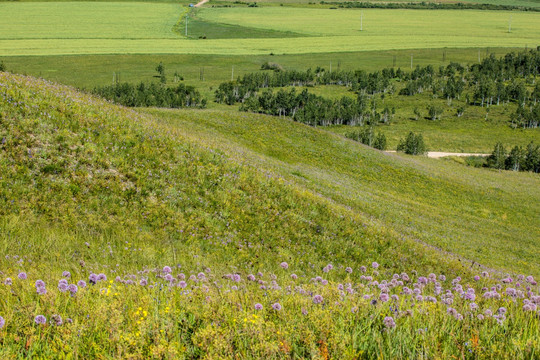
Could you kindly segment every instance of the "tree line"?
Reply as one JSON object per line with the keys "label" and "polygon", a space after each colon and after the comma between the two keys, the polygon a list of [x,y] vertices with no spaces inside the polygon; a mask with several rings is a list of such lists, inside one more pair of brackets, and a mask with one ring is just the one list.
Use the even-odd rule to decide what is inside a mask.
{"label": "tree line", "polygon": [[414,2],[402,3],[394,2],[384,3],[348,1],[349,2],[335,2],[321,1],[320,4],[336,5],[342,8],[370,8],[393,9],[412,9],[459,10],[465,9],[480,10],[501,10],[508,11],[512,10],[529,11],[536,12],[540,10],[534,7],[530,7],[507,5],[471,3],[465,3],[461,2],[453,3],[420,2]]}
{"label": "tree line", "polygon": [[[369,124],[378,122],[377,118],[385,122],[389,119],[386,109],[379,113],[365,105],[370,103],[369,97],[378,94],[382,97],[386,94],[392,94],[400,87],[399,95],[410,96],[430,91],[434,96],[447,99],[449,106],[454,99],[461,99],[465,93],[465,103],[472,106],[488,107],[512,102],[518,105],[509,122],[512,127],[534,128],[539,126],[540,83],[536,82],[536,78],[540,71],[540,52],[539,48],[517,53],[510,53],[500,58],[490,55],[478,64],[466,66],[453,62],[435,69],[432,65],[418,66],[409,73],[401,69],[387,68],[380,71],[368,72],[362,70],[350,71],[337,70],[329,71],[321,67],[304,71],[286,70],[275,64],[262,66],[275,71],[258,72],[246,74],[235,81],[230,81],[220,84],[215,92],[215,102],[231,105],[242,102],[242,110],[289,116],[289,107],[267,103],[263,100],[257,102],[263,89],[297,86],[309,87],[319,85],[338,85],[350,88],[358,97],[354,104],[353,115],[344,117],[331,115],[345,112],[342,108],[330,109],[331,106],[339,107],[342,101],[328,101],[303,95],[323,107],[321,123],[334,124]],[[443,109],[434,105],[428,106],[429,118],[433,120],[440,119]],[[295,113],[300,109],[310,108],[304,104],[291,104],[290,113]],[[308,123],[317,123],[309,116],[315,111],[308,111],[306,118]],[[457,117],[463,115],[465,108],[461,105],[456,112]],[[265,97],[270,96],[273,103],[276,95],[265,91]],[[280,93],[279,98],[293,96]]]}
{"label": "tree line", "polygon": [[520,146],[515,146],[508,152],[502,143],[498,142],[495,146],[493,151],[489,157],[486,160],[485,166],[501,170],[528,171],[539,173],[540,171],[540,145],[537,145],[532,142],[530,143],[524,148]]}
{"label": "tree line", "polygon": [[137,85],[126,83],[117,83],[109,86],[95,87],[92,91],[92,93],[119,104],[130,107],[155,107],[178,108],[190,107],[201,108],[206,107],[207,102],[193,86],[188,86],[182,83],[174,87],[168,87],[162,84],[150,83],[141,82]]}
{"label": "tree line", "polygon": [[270,89],[266,89],[259,93],[255,93],[244,100],[240,107],[240,111],[246,111],[277,116],[287,116],[299,122],[314,126],[345,125],[372,125],[378,123],[388,123],[395,113],[395,109],[385,107],[382,112],[377,111],[376,102],[361,94],[356,99],[346,96],[333,100],[309,93],[307,89],[298,92],[293,88],[287,90],[281,89],[274,92]]}

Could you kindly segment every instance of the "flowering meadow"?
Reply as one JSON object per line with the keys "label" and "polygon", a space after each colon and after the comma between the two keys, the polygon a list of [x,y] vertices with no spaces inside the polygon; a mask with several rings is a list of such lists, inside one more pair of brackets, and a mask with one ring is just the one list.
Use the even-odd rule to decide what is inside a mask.
{"label": "flowering meadow", "polygon": [[[348,267],[327,265],[312,278],[283,262],[266,271],[247,274],[243,269],[233,273],[216,273],[209,267],[186,268],[180,264],[158,268],[145,268],[128,273],[112,269],[104,273],[72,274],[68,271],[48,276],[48,283],[22,272],[4,279],[2,289],[3,298],[1,332],[4,355],[39,355],[62,357],[72,354],[82,357],[104,355],[131,358],[281,358],[363,358],[380,357],[403,358],[437,357],[494,358],[535,358],[539,356],[540,297],[538,284],[533,277],[520,275],[515,278],[492,279],[487,271],[469,281],[430,273],[423,276],[415,271],[392,274],[374,262],[370,266]],[[16,255],[5,257],[16,268],[25,263],[23,259]]]}
{"label": "flowering meadow", "polygon": [[332,359],[381,358],[538,358],[540,345],[540,291],[535,274],[516,275],[475,265],[422,244],[252,162],[233,159],[209,143],[184,136],[180,130],[154,116],[119,107],[64,86],[0,72],[0,358],[123,358],[136,359],[303,358]]}

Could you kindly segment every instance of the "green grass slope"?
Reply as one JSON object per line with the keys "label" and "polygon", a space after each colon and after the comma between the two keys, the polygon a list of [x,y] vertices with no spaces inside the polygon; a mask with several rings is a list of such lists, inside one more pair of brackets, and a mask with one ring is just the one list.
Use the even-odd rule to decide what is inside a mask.
{"label": "green grass slope", "polygon": [[432,159],[385,154],[365,147],[348,139],[282,119],[248,113],[148,110],[152,114],[159,115],[189,134],[195,133],[223,149],[227,143],[234,153],[240,147],[242,156],[262,157],[264,166],[271,163],[273,169],[289,180],[303,185],[359,212],[375,218],[382,224],[402,234],[491,267],[513,271],[538,271],[540,227],[540,179],[537,174],[492,171],[465,167]]}
{"label": "green grass slope", "polygon": [[[344,198],[342,187],[355,179],[333,170],[353,160],[362,165],[362,187],[382,185],[380,191],[402,201],[389,187],[405,188],[399,182],[410,181],[411,198],[418,201],[431,183],[471,194],[472,188],[455,178],[455,186],[430,162],[391,158],[328,134],[277,119],[215,112],[159,112],[157,117],[118,107],[68,88],[30,78],[0,73],[0,276],[0,358],[186,358],[325,358],[459,356],[465,351],[511,357],[532,357],[540,344],[536,312],[522,307],[521,302],[480,297],[481,286],[501,286],[501,282],[484,277],[475,284],[468,266],[429,247],[422,246],[406,233],[400,234],[375,212],[375,218]],[[447,294],[427,302],[403,293],[406,289],[399,279],[428,297],[441,289],[477,287],[479,309],[494,311],[497,317],[475,318],[468,301],[457,296],[449,315]],[[507,218],[512,221],[537,209],[513,202]],[[503,192],[511,192],[507,176],[495,174],[491,181]],[[440,217],[452,205],[464,212],[470,204],[457,194],[458,198],[444,206]],[[522,186],[535,186],[537,179],[520,174]],[[378,290],[383,288],[398,297],[387,303]],[[525,295],[532,301],[539,288],[530,277],[531,292]],[[380,173],[387,172],[395,179],[384,187]],[[388,212],[380,198],[366,199]],[[380,268],[363,269],[373,261],[380,262]],[[433,271],[428,284],[419,277]],[[329,153],[337,146],[344,154]],[[435,190],[434,199],[444,199]],[[401,222],[411,221],[403,213]]]}

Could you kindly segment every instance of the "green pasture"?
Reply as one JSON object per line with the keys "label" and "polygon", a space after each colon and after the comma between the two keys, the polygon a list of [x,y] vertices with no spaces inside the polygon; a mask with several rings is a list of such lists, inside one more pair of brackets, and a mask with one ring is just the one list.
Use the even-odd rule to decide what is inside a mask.
{"label": "green pasture", "polygon": [[[360,13],[356,10],[306,9],[273,7],[253,8],[242,7],[232,8],[204,8],[197,13],[198,19],[214,26],[233,26],[228,39],[188,39],[172,30],[183,17],[185,8],[173,4],[84,2],[64,3],[2,3],[0,5],[0,52],[3,56],[99,54],[202,54],[241,55],[298,54],[422,48],[511,47],[536,46],[540,37],[539,14],[522,12],[430,10],[389,10],[367,9],[363,11],[363,31],[360,31]],[[302,37],[256,38],[243,38],[247,29],[254,29],[255,35],[267,32],[284,32],[289,35],[301,33]],[[512,32],[508,33],[508,23],[512,15]]]}
{"label": "green pasture", "polygon": [[0,57],[10,71],[35,76],[81,88],[89,88],[111,84],[113,79],[113,74],[120,74],[121,82],[157,81],[155,68],[161,61],[164,65],[169,84],[173,84],[173,74],[176,72],[183,76],[188,84],[195,86],[209,97],[213,96],[213,91],[220,83],[260,69],[261,65],[266,62],[275,62],[287,69],[303,70],[320,66],[329,69],[358,70],[374,71],[387,67],[393,67],[395,58],[395,66],[409,71],[413,55],[413,66],[424,66],[431,64],[437,68],[450,62],[475,63],[489,55],[502,56],[508,52],[523,50],[514,48],[482,48],[450,49],[419,49],[332,53],[274,55],[188,55],[184,54],[124,55],[87,55],[65,56],[24,56]]}
{"label": "green pasture", "polygon": [[391,229],[405,237],[416,239],[441,249],[498,269],[532,271],[538,264],[539,252],[536,241],[540,235],[538,227],[539,179],[537,174],[493,171],[466,167],[459,164],[432,159],[395,154],[385,154],[321,129],[316,129],[281,118],[238,112],[187,110],[174,111],[153,109],[143,111],[158,117],[170,126],[176,127],[184,134],[211,147],[218,147],[227,154],[255,167],[272,169],[290,182],[299,184],[337,203],[348,207],[361,214],[369,214],[373,222],[382,228]]}

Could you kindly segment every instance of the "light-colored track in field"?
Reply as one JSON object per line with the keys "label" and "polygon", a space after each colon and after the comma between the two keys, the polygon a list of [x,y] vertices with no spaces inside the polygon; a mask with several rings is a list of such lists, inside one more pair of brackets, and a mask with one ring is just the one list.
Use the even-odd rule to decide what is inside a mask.
{"label": "light-colored track in field", "polygon": [[200,7],[209,1],[210,0],[202,0],[195,5],[193,6],[196,7]]}
{"label": "light-colored track in field", "polygon": [[[490,155],[491,154],[479,153],[462,153],[442,152],[428,152],[426,157],[433,158],[439,158],[451,156],[465,157],[472,156],[481,156],[485,157]],[[394,153],[397,151],[386,151],[389,153]]]}

